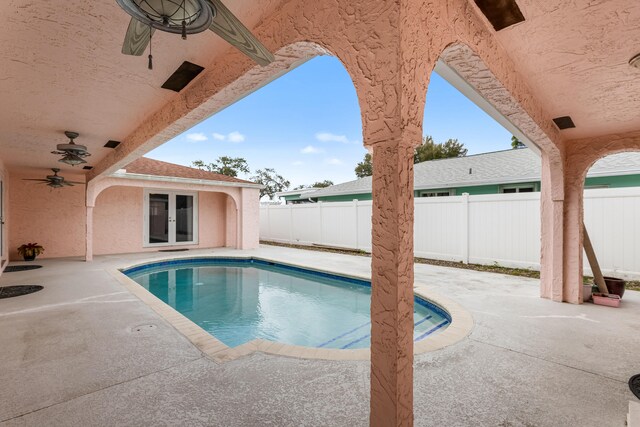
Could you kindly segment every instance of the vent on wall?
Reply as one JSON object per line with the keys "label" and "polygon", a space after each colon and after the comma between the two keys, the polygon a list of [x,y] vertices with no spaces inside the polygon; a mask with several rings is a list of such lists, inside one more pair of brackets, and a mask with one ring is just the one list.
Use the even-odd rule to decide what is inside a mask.
{"label": "vent on wall", "polygon": [[525,19],[515,0],[475,0],[475,2],[485,16],[490,22],[496,31],[498,31],[525,20]]}
{"label": "vent on wall", "polygon": [[106,148],[110,148],[115,149],[121,143],[120,141],[110,140],[103,146]]}
{"label": "vent on wall", "polygon": [[84,166],[83,169],[86,170],[92,170],[93,168],[93,166]]}
{"label": "vent on wall", "polygon": [[553,119],[554,122],[559,129],[562,130],[576,127],[570,116],[561,116],[563,117],[558,117]]}
{"label": "vent on wall", "polygon": [[162,86],[162,88],[180,92],[185,87],[198,75],[205,69],[198,65],[185,61],[178,68],[165,82]]}

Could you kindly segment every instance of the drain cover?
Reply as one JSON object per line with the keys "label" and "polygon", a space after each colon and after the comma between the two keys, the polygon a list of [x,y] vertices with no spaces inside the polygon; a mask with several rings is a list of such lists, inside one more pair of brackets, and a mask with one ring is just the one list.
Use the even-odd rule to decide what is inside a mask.
{"label": "drain cover", "polygon": [[639,374],[632,376],[629,380],[629,386],[633,394],[639,399],[640,399],[640,374]]}
{"label": "drain cover", "polygon": [[15,297],[32,293],[42,290],[44,286],[34,285],[18,285],[14,286],[10,286],[0,287],[0,299],[9,298]]}
{"label": "drain cover", "polygon": [[175,249],[171,249],[159,250],[159,252],[180,252],[187,251],[190,249],[186,248],[179,248]]}
{"label": "drain cover", "polygon": [[16,266],[7,266],[4,270],[4,272],[17,272],[31,270],[42,268],[42,266],[40,265],[18,265]]}
{"label": "drain cover", "polygon": [[156,325],[152,324],[147,324],[149,325],[144,325],[136,326],[131,329],[132,332],[139,333],[144,332],[148,332],[156,328]]}

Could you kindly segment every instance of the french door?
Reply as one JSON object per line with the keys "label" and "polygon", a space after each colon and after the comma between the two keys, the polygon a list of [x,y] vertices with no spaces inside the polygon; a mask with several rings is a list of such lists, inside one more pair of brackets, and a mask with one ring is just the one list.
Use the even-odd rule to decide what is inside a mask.
{"label": "french door", "polygon": [[144,246],[165,246],[198,243],[198,220],[197,193],[161,191],[160,190],[145,190],[144,197]]}

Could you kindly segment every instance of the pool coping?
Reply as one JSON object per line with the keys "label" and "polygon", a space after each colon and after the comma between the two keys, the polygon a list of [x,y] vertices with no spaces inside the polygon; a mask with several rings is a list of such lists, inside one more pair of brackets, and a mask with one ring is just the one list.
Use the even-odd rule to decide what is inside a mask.
{"label": "pool coping", "polygon": [[[206,356],[212,360],[221,363],[239,358],[257,351],[274,355],[306,359],[335,360],[370,360],[370,349],[333,349],[306,347],[270,341],[262,339],[255,339],[236,347],[229,347],[173,308],[161,300],[121,271],[149,264],[182,260],[210,258],[221,259],[255,260],[275,263],[322,273],[336,275],[358,280],[370,281],[369,277],[338,272],[264,257],[249,255],[210,255],[194,256],[187,256],[159,259],[155,258],[116,268],[112,268],[107,271],[129,291],[147,305],[184,336]],[[449,314],[451,321],[449,325],[444,331],[414,343],[414,355],[435,351],[459,342],[471,333],[474,323],[471,314],[458,303],[433,291],[429,286],[418,281],[414,281],[414,295],[437,306]]]}

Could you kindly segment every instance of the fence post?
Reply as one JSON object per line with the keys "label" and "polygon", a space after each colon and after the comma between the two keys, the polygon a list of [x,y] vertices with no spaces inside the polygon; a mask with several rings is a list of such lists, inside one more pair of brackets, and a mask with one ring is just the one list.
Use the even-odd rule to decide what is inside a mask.
{"label": "fence post", "polygon": [[318,200],[317,204],[319,211],[319,236],[320,244],[323,245],[324,243],[323,222],[323,217],[322,202]]}
{"label": "fence post", "polygon": [[289,214],[290,218],[289,235],[289,243],[293,244],[293,228],[294,224],[293,219],[293,208],[294,204],[292,203],[293,204],[289,204]]}
{"label": "fence post", "polygon": [[462,205],[462,257],[463,263],[468,264],[469,262],[469,193],[463,193],[461,201]]}
{"label": "fence post", "polygon": [[358,199],[353,199],[353,207],[355,218],[355,249],[357,250],[361,249],[359,247],[359,233],[358,212]]}

